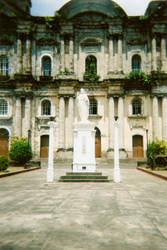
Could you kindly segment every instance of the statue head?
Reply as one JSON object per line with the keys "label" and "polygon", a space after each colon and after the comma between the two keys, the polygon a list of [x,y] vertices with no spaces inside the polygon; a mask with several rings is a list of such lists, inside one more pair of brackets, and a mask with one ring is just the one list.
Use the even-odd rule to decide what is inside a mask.
{"label": "statue head", "polygon": [[85,92],[85,91],[82,87],[80,90],[80,93],[84,94]]}

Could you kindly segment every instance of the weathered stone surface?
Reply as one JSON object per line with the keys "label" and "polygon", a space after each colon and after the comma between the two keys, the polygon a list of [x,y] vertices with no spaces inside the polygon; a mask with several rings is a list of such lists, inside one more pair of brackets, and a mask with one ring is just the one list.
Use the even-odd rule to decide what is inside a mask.
{"label": "weathered stone surface", "polygon": [[[5,99],[8,103],[8,110],[6,114],[0,113],[0,127],[7,129],[10,135],[26,136],[31,129],[31,140],[34,156],[39,159],[41,147],[41,137],[48,134],[48,122],[53,119],[56,123],[54,130],[54,158],[72,158],[73,138],[72,133],[73,129],[72,123],[77,121],[78,115],[76,108],[76,94],[80,88],[85,88],[89,97],[97,100],[97,113],[89,115],[89,120],[95,123],[100,132],[98,146],[102,157],[114,157],[110,150],[113,146],[113,119],[115,115],[119,115],[119,121],[120,157],[134,157],[134,137],[137,135],[142,137],[141,147],[145,156],[147,144],[146,130],[150,141],[154,138],[167,139],[166,119],[167,115],[166,101],[167,89],[167,30],[166,15],[167,1],[151,1],[145,16],[128,17],[122,8],[114,2],[109,0],[89,0],[71,0],[60,9],[59,16],[49,18],[29,16],[30,0],[20,1],[7,0],[1,2],[0,13],[6,15],[0,15],[0,100]],[[149,83],[127,78],[130,72],[138,68],[147,75],[151,75]],[[84,74],[88,66],[86,64],[88,56],[94,57],[95,67],[94,78],[88,74],[84,82]],[[133,99],[137,97],[141,104],[140,114],[136,114],[133,107]],[[50,102],[50,110],[43,111],[42,100]],[[140,59],[137,64],[133,64],[136,55]],[[20,16],[24,15],[24,21]]]}
{"label": "weathered stone surface", "polygon": [[[54,184],[48,185],[45,184],[46,169],[44,169],[3,179],[0,180],[0,201],[1,199],[0,214],[1,219],[0,228],[0,249],[22,250],[21,249],[31,250],[48,249],[46,250],[61,249],[76,250],[81,249],[85,250],[90,249],[94,250],[123,249],[166,250],[167,240],[167,215],[166,186],[166,181],[157,178],[136,170],[134,165],[129,164],[127,165],[121,165],[122,177],[122,182],[118,184],[112,182],[106,183],[59,183],[58,180],[61,175],[70,170],[67,165],[58,165],[55,168],[55,180]],[[100,166],[99,170],[112,179],[113,170],[111,165],[106,166]]]}

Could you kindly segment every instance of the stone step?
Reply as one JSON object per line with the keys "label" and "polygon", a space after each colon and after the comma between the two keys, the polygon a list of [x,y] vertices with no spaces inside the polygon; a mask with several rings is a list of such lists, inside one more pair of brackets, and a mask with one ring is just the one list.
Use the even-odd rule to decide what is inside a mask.
{"label": "stone step", "polygon": [[96,179],[94,180],[98,179],[100,180],[107,179],[108,179],[108,176],[98,176],[84,175],[73,175],[69,176],[65,175],[67,176],[61,176],[60,178],[61,180],[68,179],[93,179],[91,180]]}
{"label": "stone step", "polygon": [[103,176],[101,172],[67,172],[65,176],[61,176],[59,180],[61,182],[109,182],[108,177],[109,176]]}
{"label": "stone step", "polygon": [[59,182],[111,182],[107,179],[60,179]]}
{"label": "stone step", "polygon": [[79,176],[84,176],[82,175],[90,176],[88,175],[95,176],[102,176],[102,173],[100,172],[67,172],[66,175],[71,176],[75,175],[76,177],[76,175]]}

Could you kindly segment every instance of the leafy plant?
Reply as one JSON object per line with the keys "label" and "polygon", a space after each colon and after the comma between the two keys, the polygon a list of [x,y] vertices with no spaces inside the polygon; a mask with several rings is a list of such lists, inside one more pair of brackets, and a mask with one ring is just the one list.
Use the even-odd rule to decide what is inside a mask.
{"label": "leafy plant", "polygon": [[150,76],[141,71],[135,70],[133,71],[131,71],[129,75],[128,74],[127,78],[133,80],[137,80],[141,81],[144,85],[146,85],[150,84]]}
{"label": "leafy plant", "polygon": [[7,156],[0,156],[0,171],[4,171],[7,170],[7,169],[9,165],[9,161]]}
{"label": "leafy plant", "polygon": [[94,82],[99,80],[100,78],[100,76],[95,73],[85,72],[84,75],[84,80],[87,81]]}
{"label": "leafy plant", "polygon": [[138,18],[141,20],[145,20],[148,19],[148,15],[142,15]]}
{"label": "leafy plant", "polygon": [[159,140],[157,139],[148,144],[146,154],[148,163],[152,169],[154,169],[156,164],[155,163],[155,158],[159,155],[163,155],[167,153],[167,142],[163,140]]}
{"label": "leafy plant", "polygon": [[16,162],[16,163],[20,165],[24,164],[23,165],[31,159],[33,155],[32,156],[32,151],[31,147],[26,138],[19,138],[21,139],[15,138],[11,143],[11,148],[9,154],[10,158]]}
{"label": "leafy plant", "polygon": [[84,74],[83,77],[85,81],[89,81],[94,82],[99,80],[100,76],[98,75],[97,74],[97,62],[95,57],[93,56],[88,56],[86,59],[86,69]]}
{"label": "leafy plant", "polygon": [[64,75],[70,75],[70,72],[68,68],[65,68],[64,73],[63,71]]}

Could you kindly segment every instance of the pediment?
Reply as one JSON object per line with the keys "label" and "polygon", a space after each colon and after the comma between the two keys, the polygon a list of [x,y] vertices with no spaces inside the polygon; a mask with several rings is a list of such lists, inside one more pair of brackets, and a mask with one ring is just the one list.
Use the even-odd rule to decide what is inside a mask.
{"label": "pediment", "polygon": [[98,23],[104,23],[108,21],[109,19],[108,17],[100,13],[92,12],[85,12],[87,13],[83,13],[78,15],[74,17],[71,21],[79,24],[85,24],[89,25],[88,24],[96,23],[100,24]]}

